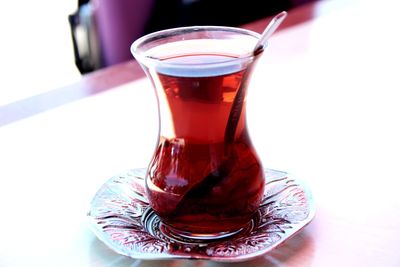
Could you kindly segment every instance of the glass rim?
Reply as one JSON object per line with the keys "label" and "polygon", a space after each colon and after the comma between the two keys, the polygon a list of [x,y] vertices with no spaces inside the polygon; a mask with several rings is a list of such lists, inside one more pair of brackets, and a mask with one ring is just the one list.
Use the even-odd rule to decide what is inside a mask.
{"label": "glass rim", "polygon": [[177,32],[184,33],[188,33],[196,31],[216,31],[229,32],[241,34],[253,37],[257,40],[262,36],[258,33],[247,29],[237,27],[221,26],[188,26],[184,27],[179,27],[162,30],[150,33],[143,36],[135,40],[131,45],[130,49],[131,53],[137,61],[141,64],[147,65],[152,63],[157,64],[163,63],[161,64],[165,66],[177,67],[190,66],[195,68],[196,66],[200,67],[209,66],[219,66],[231,63],[237,63],[237,61],[246,60],[252,60],[254,57],[250,50],[247,54],[240,55],[237,57],[227,59],[223,61],[191,64],[175,62],[169,62],[163,61],[155,57],[152,57],[138,51],[139,46],[147,42],[155,41],[160,39],[167,38],[174,35],[178,35]]}

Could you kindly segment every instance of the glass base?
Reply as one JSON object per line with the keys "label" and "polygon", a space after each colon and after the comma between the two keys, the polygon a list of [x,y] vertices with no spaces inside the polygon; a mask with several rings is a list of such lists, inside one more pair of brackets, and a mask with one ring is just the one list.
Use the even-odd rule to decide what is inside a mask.
{"label": "glass base", "polygon": [[299,231],[311,221],[315,213],[315,209],[312,195],[305,185],[284,172],[267,169],[265,171],[266,182],[263,200],[260,207],[247,226],[232,233],[217,233],[213,235],[195,235],[177,230],[165,225],[150,207],[144,192],[144,180],[146,169],[134,169],[111,178],[101,187],[92,200],[88,216],[91,227],[97,237],[117,253],[138,259],[205,259],[230,262],[235,261],[243,261],[263,254],[273,249]]}
{"label": "glass base", "polygon": [[165,224],[161,223],[160,227],[160,231],[161,229],[165,235],[168,235],[174,238],[178,241],[182,240],[182,238],[196,242],[196,241],[201,242],[208,242],[215,241],[228,238],[233,236],[239,233],[245,229],[241,228],[235,231],[229,232],[218,232],[207,234],[199,234],[188,232],[182,231],[178,229],[176,229]]}
{"label": "glass base", "polygon": [[172,240],[176,242],[191,243],[207,243],[229,238],[249,228],[252,223],[249,223],[248,227],[239,229],[235,231],[231,232],[218,232],[210,234],[199,234],[183,231],[172,227],[162,222],[162,221],[154,211],[149,207],[144,211],[142,218],[142,222],[144,229],[153,236],[157,237],[161,239],[165,239]]}

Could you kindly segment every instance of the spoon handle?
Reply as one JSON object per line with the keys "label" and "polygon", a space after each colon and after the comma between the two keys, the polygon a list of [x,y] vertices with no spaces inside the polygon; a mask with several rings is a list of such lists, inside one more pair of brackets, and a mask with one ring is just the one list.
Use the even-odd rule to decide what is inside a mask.
{"label": "spoon handle", "polygon": [[253,52],[254,56],[260,53],[264,50],[264,46],[266,45],[267,41],[280,25],[286,17],[287,16],[287,12],[286,11],[282,11],[273,18],[263,32],[261,36],[261,37],[257,43]]}

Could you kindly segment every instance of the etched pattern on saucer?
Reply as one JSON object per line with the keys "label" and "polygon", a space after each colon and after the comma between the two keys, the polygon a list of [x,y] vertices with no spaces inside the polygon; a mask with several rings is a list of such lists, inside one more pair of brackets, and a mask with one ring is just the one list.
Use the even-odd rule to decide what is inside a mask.
{"label": "etched pattern on saucer", "polygon": [[243,261],[268,252],[293,235],[310,222],[314,216],[315,208],[310,191],[300,182],[284,172],[269,169],[265,170],[266,183],[262,204],[247,227],[243,229],[235,235],[222,240],[204,241],[194,240],[175,235],[169,231],[154,212],[150,208],[145,195],[144,186],[145,169],[133,169],[109,179],[98,191],[92,201],[88,216],[91,227],[97,237],[117,253],[139,259],[162,259],[183,258],[208,259],[220,261]]}

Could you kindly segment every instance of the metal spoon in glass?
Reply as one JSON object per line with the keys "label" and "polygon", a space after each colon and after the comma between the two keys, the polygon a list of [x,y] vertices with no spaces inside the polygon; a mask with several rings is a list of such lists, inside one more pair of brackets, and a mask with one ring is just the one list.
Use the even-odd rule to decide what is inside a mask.
{"label": "metal spoon in glass", "polygon": [[[234,99],[225,130],[224,143],[224,150],[225,158],[219,166],[217,167],[206,176],[196,185],[189,190],[178,204],[176,210],[185,206],[185,202],[190,199],[205,195],[228,174],[231,167],[231,149],[233,145],[236,130],[242,110],[245,94],[245,89],[247,82],[249,70],[247,74],[245,74],[241,84]],[[251,53],[255,58],[252,65],[254,65],[254,61],[260,56],[263,51],[268,40],[287,16],[287,12],[283,11],[274,17],[263,32],[259,40]]]}
{"label": "metal spoon in glass", "polygon": [[253,55],[257,55],[265,50],[264,49],[264,48],[268,40],[280,25],[286,17],[287,16],[287,12],[286,11],[282,11],[282,12],[278,14],[272,19],[263,32],[260,39],[259,40],[255,46],[253,51]]}
{"label": "metal spoon in glass", "polygon": [[[245,93],[243,89],[247,82],[248,75],[245,75],[242,81],[242,83],[238,90],[232,106],[231,111],[229,115],[228,122],[225,131],[225,140],[224,138],[226,149],[232,143],[233,143],[236,130],[240,117]],[[280,25],[286,17],[288,12],[284,11],[278,14],[272,19],[263,32],[259,40],[256,44],[252,52],[252,57],[253,55],[255,60],[260,57],[262,52],[263,52],[268,40]]]}

